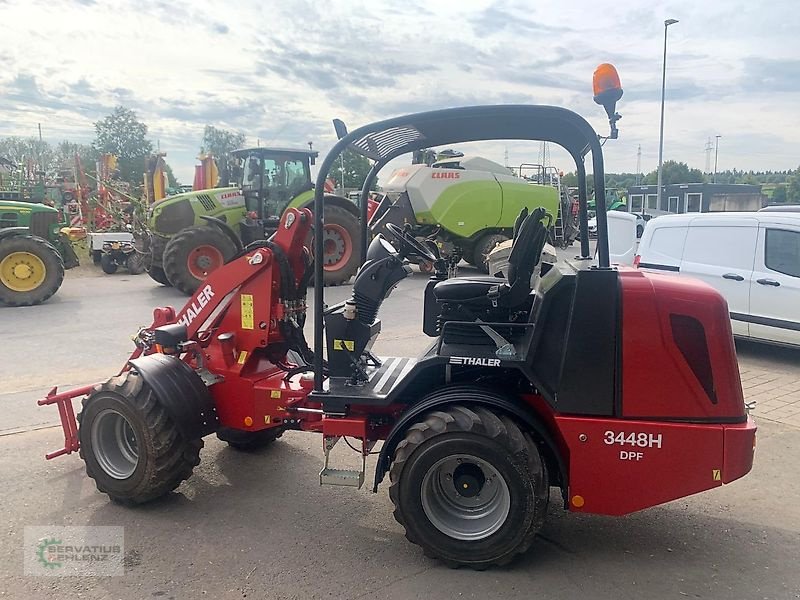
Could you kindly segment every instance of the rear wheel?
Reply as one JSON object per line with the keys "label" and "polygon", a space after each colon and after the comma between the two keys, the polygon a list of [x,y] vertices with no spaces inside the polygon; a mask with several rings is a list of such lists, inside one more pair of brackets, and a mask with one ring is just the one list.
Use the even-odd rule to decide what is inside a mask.
{"label": "rear wheel", "polygon": [[487,234],[479,239],[475,245],[472,255],[472,264],[484,273],[488,273],[489,269],[488,260],[488,254],[499,244],[511,238],[501,234]]}
{"label": "rear wheel", "polygon": [[395,507],[394,516],[405,529],[407,539],[423,548],[426,555],[441,560],[450,567],[465,566],[480,569],[507,563],[530,546],[546,515],[549,490],[546,470],[535,444],[508,418],[483,408],[455,405],[428,414],[424,420],[410,427],[405,438],[397,447],[390,473],[390,497]]}
{"label": "rear wheel", "polygon": [[236,252],[236,248],[231,240],[221,231],[215,228],[202,226],[184,229],[173,237],[166,246],[163,257],[163,267],[167,278],[171,284],[185,294],[190,295],[194,293],[204,279],[213,271],[220,267],[234,256]]}
{"label": "rear wheel", "polygon": [[0,302],[12,306],[26,306],[38,304],[48,299],[59,289],[64,277],[64,264],[56,249],[44,239],[27,235],[14,235],[0,240]]}
{"label": "rear wheel", "polygon": [[284,429],[281,427],[272,428],[253,432],[239,430],[228,428],[221,428],[217,433],[217,437],[221,440],[227,443],[231,447],[244,452],[253,452],[261,449],[271,444],[283,435]]}
{"label": "rear wheel", "polygon": [[84,400],[79,420],[80,455],[85,463],[87,475],[94,480],[99,491],[108,494],[113,501],[134,504],[143,503],[167,494],[191,475],[193,469],[199,462],[199,453],[203,445],[203,440],[185,440],[172,419],[158,402],[152,390],[135,371],[129,371],[106,381]]}
{"label": "rear wheel", "polygon": [[358,243],[360,239],[360,226],[357,217],[344,208],[332,204],[324,207],[323,252],[324,278],[325,285],[339,285],[347,282],[357,271],[359,264],[359,252]]}
{"label": "rear wheel", "polygon": [[114,274],[118,270],[118,266],[112,255],[108,253],[104,253],[101,257],[101,261],[100,262],[102,270],[107,274]]}

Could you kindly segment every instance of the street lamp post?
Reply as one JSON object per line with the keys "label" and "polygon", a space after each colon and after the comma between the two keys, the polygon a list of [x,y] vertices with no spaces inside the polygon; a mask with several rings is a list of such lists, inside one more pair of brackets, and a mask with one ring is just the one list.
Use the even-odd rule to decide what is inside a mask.
{"label": "street lamp post", "polygon": [[718,155],[719,139],[723,136],[719,135],[716,135],[715,151],[714,168],[714,175],[713,182],[717,184],[717,167]]}
{"label": "street lamp post", "polygon": [[657,177],[657,209],[661,210],[663,156],[664,120],[665,98],[666,59],[667,55],[667,30],[669,26],[678,22],[678,20],[672,19],[668,19],[664,21],[664,45],[662,69],[661,106],[659,145],[659,155]]}

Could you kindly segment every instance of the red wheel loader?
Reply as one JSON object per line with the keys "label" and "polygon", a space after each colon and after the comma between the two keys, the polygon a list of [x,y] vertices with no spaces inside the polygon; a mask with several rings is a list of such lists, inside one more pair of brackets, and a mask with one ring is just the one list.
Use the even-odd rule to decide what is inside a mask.
{"label": "red wheel loader", "polygon": [[[579,115],[558,107],[507,105],[466,107],[415,114],[369,124],[351,132],[337,120],[338,142],[320,167],[314,211],[288,209],[272,239],[253,242],[209,277],[182,309],[156,308],[153,324],[136,335],[136,350],[119,374],[105,382],[62,393],[55,389],[39,403],[59,406],[67,441],[53,456],[78,451],[99,490],[120,503],[144,503],[169,493],[192,474],[205,436],[215,433],[234,447],[247,450],[272,443],[287,429],[319,433],[325,458],[318,483],[361,487],[367,458],[380,441],[373,490],[389,475],[389,495],[408,539],[448,565],[480,569],[506,563],[527,550],[544,520],[553,486],[559,489],[565,510],[619,516],[730,483],[752,469],[756,426],[745,409],[726,303],[718,293],[703,283],[609,266],[602,148],[595,130]],[[347,301],[325,306],[322,264],[310,258],[322,255],[322,236],[316,236],[314,253],[304,246],[312,226],[322,231],[324,179],[342,151],[349,147],[377,162],[373,175],[392,158],[426,147],[489,139],[546,140],[563,146],[577,162],[583,258],[588,260],[586,156],[591,155],[598,210],[598,266],[579,269],[555,266],[531,288],[531,277],[547,235],[543,210],[519,215],[506,277],[447,278],[444,261],[407,231],[393,226],[360,249],[364,260]],[[424,297],[424,333],[431,336],[430,347],[417,357],[378,357],[371,351],[381,329],[380,308],[384,299],[410,272],[407,259],[428,261],[437,266]],[[360,453],[362,469],[344,470],[331,465],[331,449],[343,438]],[[606,107],[615,138],[619,83],[613,76],[596,95]],[[313,349],[305,341],[306,287],[314,275]],[[83,409],[76,425],[71,401],[83,396]]]}

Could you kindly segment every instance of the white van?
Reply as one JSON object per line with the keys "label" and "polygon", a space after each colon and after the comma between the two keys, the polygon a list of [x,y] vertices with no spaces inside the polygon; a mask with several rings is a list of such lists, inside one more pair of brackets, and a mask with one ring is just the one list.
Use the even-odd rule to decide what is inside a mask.
{"label": "white van", "polygon": [[800,213],[778,212],[743,212],[664,215],[650,222],[644,232],[634,264],[643,270],[692,277],[703,280],[718,290],[728,301],[734,335],[767,342],[800,346]]}

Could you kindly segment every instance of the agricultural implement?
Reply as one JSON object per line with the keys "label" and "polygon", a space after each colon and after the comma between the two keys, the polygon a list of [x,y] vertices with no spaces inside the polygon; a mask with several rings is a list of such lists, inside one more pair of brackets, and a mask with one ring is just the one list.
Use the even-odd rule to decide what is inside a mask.
{"label": "agricultural implement", "polygon": [[[208,277],[182,309],[156,308],[153,324],[137,333],[135,351],[120,373],[106,382],[62,393],[55,389],[39,404],[57,404],[65,431],[65,446],[49,457],[79,451],[99,490],[120,503],[143,503],[167,494],[192,474],[205,436],[214,433],[235,448],[250,449],[271,444],[286,430],[320,433],[324,457],[319,483],[359,487],[364,483],[366,460],[380,440],[373,490],[389,475],[389,495],[408,539],[448,565],[481,569],[506,563],[529,548],[546,515],[551,487],[559,488],[564,507],[572,512],[622,515],[716,487],[745,475],[752,467],[756,426],[745,410],[726,304],[720,295],[704,284],[610,266],[604,206],[598,209],[598,267],[579,270],[554,267],[531,288],[531,276],[547,237],[544,210],[522,211],[515,224],[507,279],[484,277],[446,279],[444,260],[405,230],[392,225],[360,249],[364,260],[347,301],[326,307],[324,297],[322,256],[323,239],[316,236],[312,254],[305,245],[312,227],[323,230],[325,177],[347,147],[376,160],[372,175],[393,158],[426,147],[488,139],[546,140],[563,146],[574,159],[578,173],[581,229],[586,234],[587,206],[585,157],[590,153],[598,199],[605,198],[602,146],[593,128],[579,115],[558,107],[507,105],[466,107],[415,114],[373,123],[350,132],[337,120],[338,141],[320,166],[313,209],[285,210],[272,239],[253,242]],[[381,328],[380,306],[391,290],[410,274],[407,259],[431,261],[437,268],[425,291],[423,330],[433,339],[418,357],[379,357],[372,351]],[[613,67],[603,65],[596,74],[596,99],[605,105],[615,137],[615,102],[622,93]],[[331,449],[344,437],[361,457],[361,469],[338,469],[332,464]],[[313,350],[304,341],[306,285],[314,273]],[[370,176],[362,189],[361,225],[365,229]],[[72,398],[84,396],[79,429],[72,413]],[[587,236],[582,235],[582,258],[590,259]]]}

